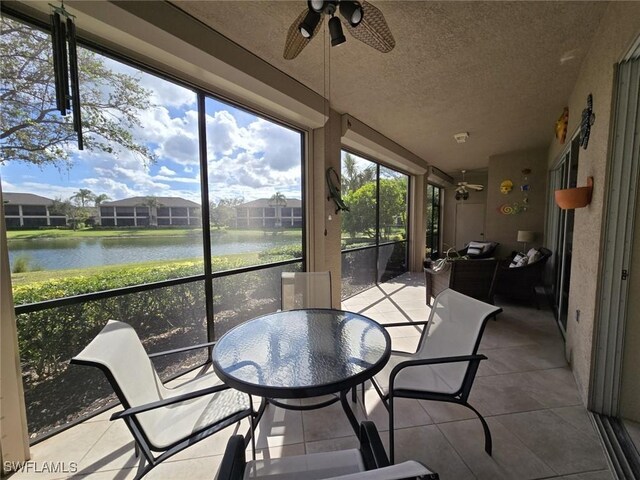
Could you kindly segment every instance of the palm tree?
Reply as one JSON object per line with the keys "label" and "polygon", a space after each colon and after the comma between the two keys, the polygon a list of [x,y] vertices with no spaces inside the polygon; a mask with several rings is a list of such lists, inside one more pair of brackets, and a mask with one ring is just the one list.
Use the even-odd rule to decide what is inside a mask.
{"label": "palm tree", "polygon": [[276,192],[269,200],[269,205],[275,207],[276,217],[276,227],[282,227],[281,212],[282,207],[285,207],[287,203],[285,195],[280,192]]}
{"label": "palm tree", "polygon": [[94,205],[97,209],[101,204],[106,201],[111,200],[111,199],[108,194],[102,194],[94,196],[93,201],[94,201]]}
{"label": "palm tree", "polygon": [[149,226],[157,226],[157,207],[163,206],[156,197],[152,196],[148,196],[140,205],[148,207],[149,211]]}
{"label": "palm tree", "polygon": [[82,207],[86,207],[89,202],[95,198],[95,196],[91,190],[87,189],[83,189],[81,188],[70,197],[72,199],[78,204]]}

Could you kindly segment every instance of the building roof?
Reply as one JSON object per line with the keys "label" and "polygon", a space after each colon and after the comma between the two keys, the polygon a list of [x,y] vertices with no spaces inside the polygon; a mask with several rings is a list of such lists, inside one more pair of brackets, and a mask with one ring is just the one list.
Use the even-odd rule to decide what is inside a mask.
{"label": "building roof", "polygon": [[[265,198],[250,201],[236,206],[238,207],[273,207],[274,205],[272,200]],[[286,198],[286,205],[281,205],[284,207],[301,207],[301,200],[293,198]]]}
{"label": "building roof", "polygon": [[[151,197],[156,199],[160,207],[201,207],[198,203],[178,197],[166,197],[159,196],[155,197]],[[137,196],[119,200],[101,203],[101,207],[118,206],[144,206],[150,197],[144,196]]]}
{"label": "building roof", "polygon": [[53,202],[53,200],[46,197],[28,193],[7,192],[3,192],[3,201],[6,203],[16,205],[51,205]]}

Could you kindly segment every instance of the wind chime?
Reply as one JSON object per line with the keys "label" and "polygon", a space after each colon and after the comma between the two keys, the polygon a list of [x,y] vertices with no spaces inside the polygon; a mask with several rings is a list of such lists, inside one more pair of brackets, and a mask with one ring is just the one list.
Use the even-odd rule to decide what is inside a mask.
{"label": "wind chime", "polygon": [[66,117],[68,111],[72,113],[73,119],[73,128],[77,135],[79,150],[83,150],[83,142],[77,57],[75,17],[65,10],[63,1],[60,7],[49,4],[53,11],[50,15],[54,72],[56,100],[56,109],[60,111],[61,115]]}

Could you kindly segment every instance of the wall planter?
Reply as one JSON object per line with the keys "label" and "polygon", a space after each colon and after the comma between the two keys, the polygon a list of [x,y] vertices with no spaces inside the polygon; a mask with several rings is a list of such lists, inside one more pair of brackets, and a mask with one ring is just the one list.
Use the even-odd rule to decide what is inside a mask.
{"label": "wall planter", "polygon": [[562,209],[572,209],[584,207],[591,203],[593,184],[593,177],[588,177],[587,182],[587,186],[567,189],[557,190],[555,192],[555,200],[557,205]]}

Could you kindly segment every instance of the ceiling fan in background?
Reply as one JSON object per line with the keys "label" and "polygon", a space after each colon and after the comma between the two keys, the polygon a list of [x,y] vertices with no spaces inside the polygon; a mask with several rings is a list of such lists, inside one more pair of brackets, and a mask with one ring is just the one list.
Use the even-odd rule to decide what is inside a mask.
{"label": "ceiling fan in background", "polygon": [[461,170],[462,176],[462,181],[457,183],[455,198],[457,200],[467,200],[469,197],[469,190],[482,191],[484,188],[484,186],[479,184],[470,184],[464,180],[464,176],[467,170]]}
{"label": "ceiling fan in background", "polygon": [[[384,53],[391,51],[395,46],[395,41],[391,32],[381,11],[366,1],[361,2],[348,0],[307,0],[307,6],[294,21],[289,28],[285,44],[283,56],[288,60],[296,58],[322,27],[325,16],[329,18],[328,25],[332,46],[337,46],[347,41],[342,28],[341,17],[347,29],[354,38]],[[340,16],[336,16],[339,11]]]}

